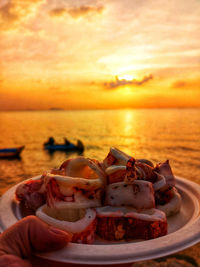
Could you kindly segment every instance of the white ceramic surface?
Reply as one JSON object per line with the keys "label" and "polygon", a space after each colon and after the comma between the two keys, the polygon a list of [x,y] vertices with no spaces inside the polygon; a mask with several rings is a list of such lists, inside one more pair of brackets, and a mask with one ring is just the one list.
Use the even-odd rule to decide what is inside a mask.
{"label": "white ceramic surface", "polygon": [[[169,232],[166,236],[151,240],[145,241],[121,242],[115,243],[103,242],[96,240],[96,243],[92,245],[70,243],[66,248],[52,253],[38,254],[41,257],[60,262],[83,264],[92,264],[90,265],[98,264],[102,265],[109,264],[117,264],[133,262],[161,257],[174,253],[189,247],[199,242],[200,240],[200,185],[182,178],[177,177],[177,188],[182,197],[182,202],[181,211],[177,214],[168,218]],[[19,205],[14,199],[14,195],[17,185],[6,192],[2,197],[0,201],[0,226],[4,230],[22,218],[22,214]]]}

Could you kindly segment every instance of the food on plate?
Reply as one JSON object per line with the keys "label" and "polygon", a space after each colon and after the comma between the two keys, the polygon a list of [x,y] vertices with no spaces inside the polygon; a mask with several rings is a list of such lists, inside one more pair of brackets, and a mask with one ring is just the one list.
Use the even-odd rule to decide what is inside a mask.
{"label": "food on plate", "polygon": [[77,208],[77,205],[74,203],[69,206],[64,204],[56,208],[52,208],[47,205],[46,204],[42,206],[36,211],[36,215],[42,220],[49,224],[54,226],[60,229],[68,232],[73,234],[71,242],[80,243],[92,244],[94,242],[96,229],[96,211],[90,208],[86,209],[82,208]]}
{"label": "food on plate", "polygon": [[[26,207],[35,211],[38,208],[43,204],[47,202],[50,206],[55,205],[61,201],[68,202],[72,202],[85,203],[85,207],[93,207],[101,205],[101,192],[105,186],[106,180],[106,175],[101,167],[100,163],[96,160],[92,160],[81,157],[77,157],[79,158],[71,159],[66,161],[61,165],[59,169],[54,169],[49,172],[45,173],[37,180],[31,179],[19,185],[16,191],[16,196],[19,201],[25,204]],[[73,167],[77,165],[77,168]]]}
{"label": "food on plate", "polygon": [[60,202],[77,203],[86,208],[90,207],[94,207],[101,206],[101,198],[103,187],[102,181],[99,179],[86,179],[82,178],[57,175],[52,174],[48,174],[44,177],[44,181],[46,185],[46,200],[49,206],[52,207],[57,206]]}
{"label": "food on plate", "polygon": [[20,184],[19,185],[16,190],[15,195],[16,193],[16,198],[29,209],[34,210],[34,211],[42,205],[46,203],[46,189],[44,185],[43,176],[42,176],[38,179],[30,179]]}
{"label": "food on plate", "polygon": [[96,208],[97,214],[97,233],[102,239],[114,241],[115,240],[119,240],[126,239],[124,240],[137,239],[144,239],[146,240],[156,238],[167,234],[167,222],[165,213],[157,209],[150,209],[144,210],[139,212],[139,211],[133,208],[129,207],[116,207],[106,206],[104,207]]}
{"label": "food on plate", "polygon": [[119,182],[124,182],[127,184],[133,184],[137,181],[142,180],[151,182],[153,186],[155,197],[155,203],[156,207],[166,212],[167,216],[175,214],[180,211],[181,201],[181,196],[177,191],[175,187],[175,178],[174,176],[168,160],[166,162],[157,164],[155,167],[151,161],[144,159],[136,159],[115,148],[111,148],[107,156],[103,161],[103,166],[108,178],[108,184],[111,184]]}
{"label": "food on plate", "polygon": [[155,208],[155,202],[153,184],[147,181],[137,180],[132,184],[128,184],[124,182],[120,182],[109,184],[106,188],[106,194],[105,205],[116,206],[131,206],[139,210],[144,209],[146,209]]}
{"label": "food on plate", "polygon": [[75,158],[69,159],[62,163],[59,169],[53,169],[50,173],[58,174],[66,176],[75,177],[79,177],[87,179],[98,179],[102,180],[103,183],[106,183],[106,177],[101,165],[98,160],[81,157],[77,157]]}
{"label": "food on plate", "polygon": [[[164,200],[164,204],[157,204],[157,208],[162,211],[165,212],[166,216],[170,216],[179,212],[181,207],[181,197],[176,188],[174,187],[170,189],[165,193],[164,198],[165,198],[169,195],[170,200],[168,201]],[[159,192],[159,196],[161,196],[161,197],[157,203],[162,199],[162,193]]]}
{"label": "food on plate", "polygon": [[107,175],[107,183],[110,184],[118,182],[122,182],[124,180],[126,173],[126,166],[120,165],[112,165],[108,167],[105,170],[105,171]]}
{"label": "food on plate", "polygon": [[155,171],[161,175],[163,175],[165,177],[166,183],[168,186],[173,187],[175,186],[175,178],[172,172],[171,165],[170,167],[169,160],[165,161],[164,163],[160,163],[156,165],[155,170]]}
{"label": "food on plate", "polygon": [[124,165],[126,166],[127,161],[132,157],[130,156],[116,148],[111,147],[110,150],[110,151],[106,157],[103,161],[103,167],[106,168],[112,165]]}
{"label": "food on plate", "polygon": [[63,162],[60,167],[45,173],[37,179],[31,179],[20,184],[16,190],[16,198],[28,208],[35,211],[37,216],[48,223],[73,234],[72,242],[90,244],[94,242],[95,234],[106,240],[150,239],[159,237],[167,234],[167,221],[166,216],[170,216],[178,212],[181,207],[181,197],[175,186],[175,179],[168,160],[164,163],[160,163],[154,166],[152,162],[146,159],[137,159],[123,152],[116,148],[110,148],[109,153],[101,163],[95,159],[80,157],[69,159]]}

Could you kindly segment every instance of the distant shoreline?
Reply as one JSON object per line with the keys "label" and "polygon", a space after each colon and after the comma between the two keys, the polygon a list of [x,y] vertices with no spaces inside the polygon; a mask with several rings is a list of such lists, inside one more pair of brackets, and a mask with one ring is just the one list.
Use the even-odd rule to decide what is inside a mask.
{"label": "distant shoreline", "polygon": [[10,110],[0,110],[0,112],[36,112],[40,111],[41,112],[45,112],[50,111],[48,112],[57,111],[88,111],[105,110],[103,111],[110,110],[157,110],[170,110],[178,109],[176,110],[191,109],[200,109],[200,107],[163,107],[145,108],[144,107],[138,108],[132,108],[126,107],[128,108],[108,108],[84,109],[66,109],[58,108],[40,109],[25,109],[21,110],[17,109]]}

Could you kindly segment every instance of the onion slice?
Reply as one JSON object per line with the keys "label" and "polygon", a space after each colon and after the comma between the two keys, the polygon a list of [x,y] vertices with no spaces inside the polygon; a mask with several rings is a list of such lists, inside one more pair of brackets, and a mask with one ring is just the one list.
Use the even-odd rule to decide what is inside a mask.
{"label": "onion slice", "polygon": [[76,157],[78,158],[73,158],[66,161],[61,165],[60,169],[65,171],[65,175],[68,176],[76,178],[77,177],[88,179],[100,179],[104,184],[106,181],[106,176],[99,162],[96,160],[91,159],[82,157]]}
{"label": "onion slice", "polygon": [[75,209],[70,209],[65,207],[61,209],[56,208],[52,208],[48,207],[46,204],[42,206],[36,211],[36,216],[40,218],[40,219],[48,224],[65,231],[73,234],[72,241],[72,242],[79,243],[83,243],[90,244],[94,242],[96,227],[96,211],[93,209],[87,208],[89,209],[81,209],[77,208]]}

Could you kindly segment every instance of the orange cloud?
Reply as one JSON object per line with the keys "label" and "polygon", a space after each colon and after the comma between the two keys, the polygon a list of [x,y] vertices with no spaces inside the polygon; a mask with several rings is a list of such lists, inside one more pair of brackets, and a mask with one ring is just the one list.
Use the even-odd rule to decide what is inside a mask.
{"label": "orange cloud", "polygon": [[61,17],[67,13],[67,10],[64,8],[57,8],[52,10],[48,13],[53,17]]}
{"label": "orange cloud", "polygon": [[35,13],[36,8],[42,3],[43,3],[43,0],[20,0],[22,1],[16,0],[10,0],[4,5],[0,8],[0,26],[1,30],[8,30],[17,28],[17,26],[19,26],[21,22],[27,19],[30,15]]}
{"label": "orange cloud", "polygon": [[147,76],[145,76],[140,80],[138,80],[134,79],[130,81],[130,80],[123,79],[119,80],[118,76],[116,76],[116,80],[114,81],[104,83],[104,86],[108,89],[115,89],[122,86],[131,85],[140,86],[152,79],[153,79],[153,75],[151,74]]}
{"label": "orange cloud", "polygon": [[198,77],[197,79],[189,80],[185,81],[187,80],[178,80],[173,83],[172,83],[171,87],[174,89],[177,89],[186,90],[184,89],[188,90],[186,89],[199,90],[200,92],[200,80]]}
{"label": "orange cloud", "polygon": [[73,8],[57,8],[53,9],[50,11],[50,15],[54,17],[61,17],[67,14],[71,15],[71,17],[76,18],[85,16],[89,14],[90,13],[96,13],[101,14],[104,8],[103,7],[103,6],[96,7],[90,6],[79,6],[81,7]]}

